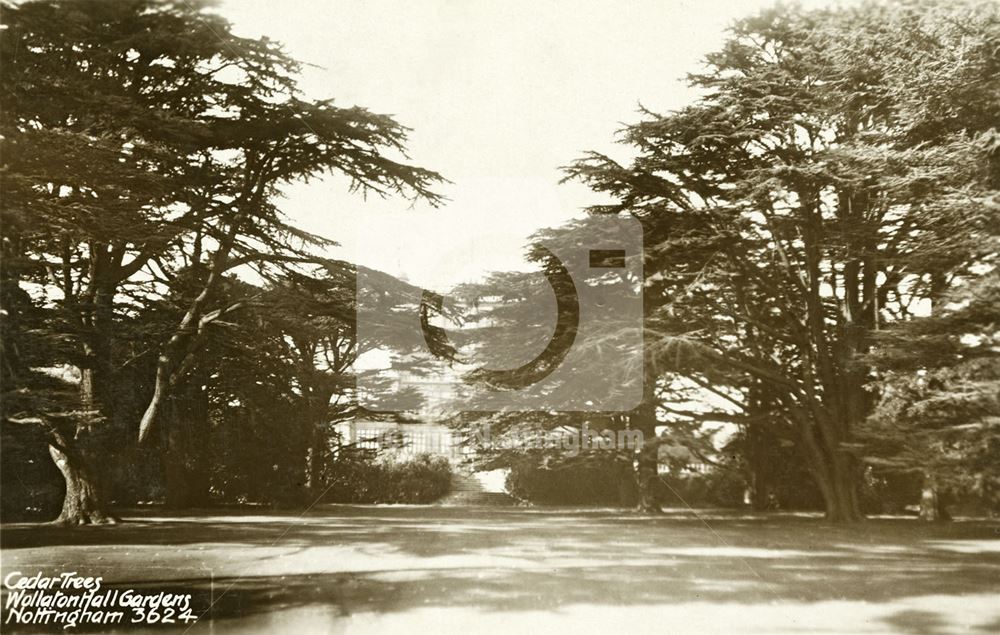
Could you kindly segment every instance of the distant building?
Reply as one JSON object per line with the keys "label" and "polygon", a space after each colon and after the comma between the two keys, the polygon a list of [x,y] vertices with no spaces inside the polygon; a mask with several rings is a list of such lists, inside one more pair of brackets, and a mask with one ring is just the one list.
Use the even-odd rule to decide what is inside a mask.
{"label": "distant building", "polygon": [[339,423],[336,428],[342,436],[342,442],[364,449],[381,450],[402,458],[424,454],[431,454],[444,456],[450,460],[457,461],[462,459],[466,453],[454,432],[446,426],[430,423],[405,423],[360,419]]}
{"label": "distant building", "polygon": [[419,421],[407,423],[359,418],[336,425],[344,444],[355,444],[360,448],[379,450],[401,458],[425,454],[441,455],[456,463],[468,455],[471,450],[461,444],[458,433],[446,426],[436,423],[449,414],[455,398],[454,386],[459,380],[458,371],[447,371],[443,374],[424,375],[407,371],[393,373],[394,384],[392,389],[398,393],[408,390],[416,391],[423,399],[420,409],[412,415]]}

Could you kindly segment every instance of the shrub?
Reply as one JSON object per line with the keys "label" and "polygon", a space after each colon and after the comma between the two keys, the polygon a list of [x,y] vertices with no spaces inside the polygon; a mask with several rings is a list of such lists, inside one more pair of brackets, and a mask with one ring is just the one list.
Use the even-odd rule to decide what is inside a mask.
{"label": "shrub", "polygon": [[342,459],[330,467],[327,476],[330,489],[324,498],[325,502],[352,503],[390,503],[421,504],[433,502],[448,493],[450,489],[452,470],[448,460],[443,457],[424,454],[408,459],[396,459],[389,457],[374,459],[358,456]]}
{"label": "shrub", "polygon": [[623,466],[612,461],[569,463],[550,468],[541,466],[533,457],[513,464],[506,480],[506,489],[515,498],[541,504],[586,505],[629,505],[635,502],[635,487],[630,465]]}
{"label": "shrub", "polygon": [[[511,466],[506,484],[508,492],[517,498],[540,504],[587,505],[612,505],[633,506],[637,499],[635,480],[631,465],[626,462],[613,460],[568,462],[549,468],[539,465],[537,458],[527,458]],[[731,470],[713,470],[706,473],[663,475],[653,483],[656,498],[668,506],[702,505],[737,507],[742,506],[745,483],[739,474]]]}
{"label": "shrub", "polygon": [[704,505],[735,508],[742,506],[746,485],[742,476],[733,470],[721,469],[714,469],[704,473],[663,474],[657,488],[657,496],[664,505],[682,507],[688,505],[697,506]]}

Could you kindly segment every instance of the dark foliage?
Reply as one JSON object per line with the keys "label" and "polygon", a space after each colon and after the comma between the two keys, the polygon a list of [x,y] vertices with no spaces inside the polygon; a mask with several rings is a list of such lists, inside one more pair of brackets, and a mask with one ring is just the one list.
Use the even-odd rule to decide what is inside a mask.
{"label": "dark foliage", "polygon": [[555,505],[591,505],[630,506],[635,503],[635,484],[629,469],[623,470],[619,462],[594,460],[561,462],[553,467],[539,461],[539,457],[529,456],[520,459],[512,464],[506,480],[506,490],[514,497],[531,503]]}
{"label": "dark foliage", "polygon": [[331,465],[327,476],[329,489],[323,497],[323,502],[350,503],[380,503],[419,504],[435,502],[449,492],[452,470],[446,458],[426,454],[406,459],[381,458],[377,459],[363,453],[354,453]]}

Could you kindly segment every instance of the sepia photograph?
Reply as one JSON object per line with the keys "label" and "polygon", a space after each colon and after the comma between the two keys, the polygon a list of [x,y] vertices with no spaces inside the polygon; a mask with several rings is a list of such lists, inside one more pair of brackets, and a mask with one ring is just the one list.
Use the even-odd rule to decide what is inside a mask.
{"label": "sepia photograph", "polygon": [[985,635],[1000,633],[1000,0],[0,0],[0,633],[351,634],[813,634]]}

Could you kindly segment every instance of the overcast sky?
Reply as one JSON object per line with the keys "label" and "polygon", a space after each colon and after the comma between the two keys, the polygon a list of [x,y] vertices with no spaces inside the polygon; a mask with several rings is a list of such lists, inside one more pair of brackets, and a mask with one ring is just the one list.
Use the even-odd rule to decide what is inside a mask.
{"label": "overcast sky", "polygon": [[684,81],[685,73],[699,70],[705,54],[718,48],[731,21],[774,3],[761,0],[566,0],[544,2],[537,0],[295,0],[227,0],[219,9],[244,37],[265,35],[282,42],[293,56],[319,67],[305,70],[302,87],[311,97],[334,97],[341,106],[363,105],[376,112],[392,114],[412,130],[409,150],[414,163],[440,172],[452,182],[439,188],[451,201],[437,210],[399,200],[366,200],[344,192],[344,183],[334,180],[291,186],[283,207],[300,225],[342,243],[335,254],[439,290],[495,269],[526,268],[521,259],[526,238],[540,227],[558,225],[598,199],[578,183],[559,185],[559,168],[590,148],[623,156],[612,140],[622,123],[635,121],[638,102],[658,112],[678,108],[695,97]]}

